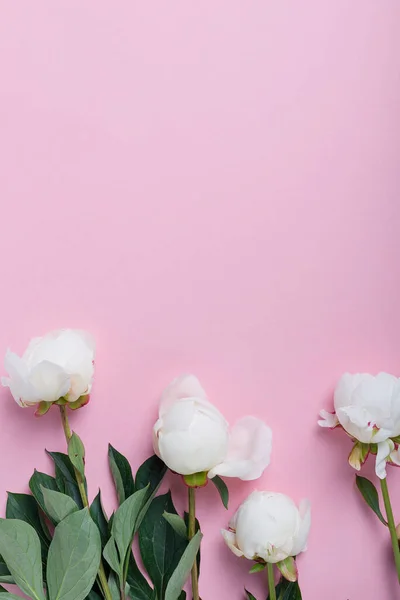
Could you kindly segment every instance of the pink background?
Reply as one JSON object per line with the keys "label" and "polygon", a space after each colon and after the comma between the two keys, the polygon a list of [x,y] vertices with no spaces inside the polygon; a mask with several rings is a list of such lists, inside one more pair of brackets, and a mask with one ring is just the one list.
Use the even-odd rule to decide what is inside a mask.
{"label": "pink background", "polygon": [[[389,371],[400,375],[399,157],[400,153],[400,4],[398,0],[334,0],[171,2],[79,0],[1,2],[0,11],[0,170],[2,279],[0,349],[23,350],[30,337],[61,326],[84,327],[95,334],[98,344],[96,380],[91,404],[73,417],[73,425],[86,441],[91,498],[101,483],[109,512],[115,504],[105,460],[109,440],[137,465],[151,453],[151,432],[160,391],[175,375],[189,370],[198,375],[214,401],[231,421],[248,412],[264,417],[274,430],[273,461],[260,482],[231,482],[231,512],[255,486],[311,499],[314,517],[308,552],[298,560],[304,600],[393,600],[399,596],[387,532],[362,503],[354,487],[354,472],[345,464],[351,443],[342,435],[317,429],[317,410],[330,406],[331,391],[343,370]],[[50,470],[43,448],[64,449],[56,411],[37,421],[30,410],[20,410],[2,389],[0,451],[1,509],[6,490],[23,491],[33,469]],[[199,495],[199,514],[205,534],[201,591],[204,600],[241,598],[244,582],[262,599],[263,577],[247,575],[249,564],[234,557],[224,546],[218,531],[229,518],[210,486]],[[400,521],[400,472],[391,469],[388,481]],[[178,479],[170,479],[180,504]]]}

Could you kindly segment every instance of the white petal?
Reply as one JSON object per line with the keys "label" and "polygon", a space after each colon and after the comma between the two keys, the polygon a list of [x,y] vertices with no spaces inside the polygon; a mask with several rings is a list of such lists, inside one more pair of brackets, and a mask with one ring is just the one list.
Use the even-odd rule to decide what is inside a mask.
{"label": "white petal", "polygon": [[386,464],[389,458],[391,453],[394,449],[394,444],[391,439],[381,442],[377,445],[376,465],[375,467],[376,475],[381,479],[386,479]]}
{"label": "white petal", "polygon": [[160,458],[161,458],[161,454],[160,453],[158,440],[159,434],[162,425],[162,421],[160,418],[155,424],[153,428],[153,448],[156,455]]}
{"label": "white petal", "polygon": [[252,416],[248,416],[238,421],[232,429],[229,440],[229,446],[227,455],[224,461],[209,471],[208,477],[212,478],[216,475],[220,475],[228,477],[237,477],[243,480],[253,480],[260,477],[270,461],[272,446],[272,431],[264,422]]}
{"label": "white petal", "polygon": [[318,420],[318,424],[322,427],[332,428],[332,429],[339,425],[339,421],[337,417],[335,412],[333,413],[329,413],[329,412],[325,410],[321,410],[319,414],[320,414],[321,420]]}
{"label": "white petal", "polygon": [[89,393],[91,388],[91,383],[88,384],[87,379],[78,374],[69,376],[70,386],[68,393],[64,394],[68,402],[74,402],[80,398],[80,397]]}
{"label": "white petal", "polygon": [[394,465],[399,466],[400,466],[400,446],[398,446],[391,452],[390,456],[390,460]]}
{"label": "white petal", "polygon": [[293,542],[292,555],[296,556],[307,549],[307,541],[311,525],[311,505],[309,500],[305,499],[300,502],[299,511],[300,518],[301,520],[299,529],[295,537]]}
{"label": "white petal", "polygon": [[243,556],[243,552],[236,546],[236,538],[235,533],[227,530],[221,529],[221,533],[223,537],[225,542],[230,549],[236,556],[241,557]]}
{"label": "white petal", "polygon": [[8,349],[4,361],[4,366],[10,376],[9,378],[2,378],[2,385],[9,387],[12,395],[14,399],[19,405],[23,407],[28,405],[35,404],[40,401],[40,399],[28,378],[28,369],[24,361],[17,355],[9,350]]}
{"label": "white petal", "polygon": [[210,418],[208,414],[204,414],[197,410],[193,410],[193,418],[190,418],[190,414],[176,414],[174,419],[170,418],[172,412],[176,407],[187,408],[185,406],[196,403],[183,400],[173,406],[161,420],[162,424],[158,434],[158,446],[161,458],[170,469],[183,475],[187,475],[212,469],[215,464],[219,464],[226,456],[228,445],[228,430],[224,420]]}
{"label": "white petal", "polygon": [[32,371],[29,377],[29,380],[34,387],[41,401],[49,402],[53,402],[58,400],[65,395],[66,395],[70,388],[70,379],[68,374],[59,366],[47,361],[41,361]]}
{"label": "white petal", "polygon": [[198,379],[194,375],[186,374],[175,378],[163,391],[160,402],[160,417],[177,401],[187,398],[198,398],[203,400],[207,400],[207,396]]}

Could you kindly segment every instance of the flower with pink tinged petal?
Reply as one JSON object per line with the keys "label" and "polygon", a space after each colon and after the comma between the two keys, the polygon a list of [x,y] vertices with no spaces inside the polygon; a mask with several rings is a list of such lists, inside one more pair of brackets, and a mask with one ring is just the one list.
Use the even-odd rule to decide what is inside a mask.
{"label": "flower with pink tinged petal", "polygon": [[264,491],[254,491],[241,505],[229,524],[229,530],[221,530],[222,535],[227,545],[236,556],[242,556],[250,560],[261,562],[277,564],[284,576],[291,580],[295,580],[295,567],[294,562],[288,561],[288,557],[294,557],[306,550],[308,537],[311,524],[311,508],[308,500],[303,500],[298,509],[291,498],[283,494]]}
{"label": "flower with pink tinged petal", "polygon": [[240,419],[231,430],[226,420],[214,405],[210,403],[198,379],[192,375],[184,375],[174,380],[164,391],[161,398],[159,410],[159,418],[153,428],[153,441],[155,452],[171,470],[185,476],[201,473],[207,473],[209,479],[219,475],[247,480],[258,479],[269,464],[272,445],[272,432],[263,421],[250,416]]}
{"label": "flower with pink tinged petal", "polygon": [[3,364],[10,377],[3,377],[1,381],[2,385],[9,388],[16,402],[22,407],[38,405],[37,415],[44,414],[54,402],[68,403],[74,409],[87,403],[92,384],[94,369],[93,365],[95,349],[94,341],[89,334],[83,331],[66,329],[51,332],[40,338],[32,339],[22,357],[8,350]]}
{"label": "flower with pink tinged petal", "polygon": [[323,411],[319,414],[322,418],[318,422],[319,426],[333,428],[340,425],[353,440],[362,443],[355,446],[350,456],[349,463],[358,470],[367,457],[369,447],[372,443],[376,449],[376,473],[382,480],[386,475],[386,462],[396,463],[390,458],[395,448],[392,439],[398,438],[400,434],[400,379],[386,373],[380,373],[376,376],[368,374],[353,374],[346,373],[339,381],[334,394],[334,406],[335,410],[334,414]]}

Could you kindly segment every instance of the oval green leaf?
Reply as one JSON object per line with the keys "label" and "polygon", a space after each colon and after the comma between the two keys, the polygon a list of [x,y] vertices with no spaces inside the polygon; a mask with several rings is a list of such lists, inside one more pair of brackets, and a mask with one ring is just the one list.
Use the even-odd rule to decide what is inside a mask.
{"label": "oval green leaf", "polygon": [[132,541],[137,521],[140,513],[146,501],[149,489],[145,488],[131,495],[115,512],[112,524],[112,535],[117,546],[120,558],[122,564],[124,564],[128,549],[132,543]]}
{"label": "oval green leaf", "polygon": [[58,492],[58,487],[55,478],[50,476],[45,473],[40,472],[35,470],[29,482],[29,486],[34,497],[37,502],[42,510],[47,514],[43,497],[42,488],[51,489]]}
{"label": "oval green leaf", "polygon": [[164,519],[168,522],[177,534],[181,537],[185,539],[188,537],[187,532],[187,528],[184,519],[177,514],[171,513],[164,511],[163,515],[162,515]]}
{"label": "oval green leaf", "polygon": [[50,535],[47,526],[44,522],[37,503],[35,499],[32,495],[15,493],[8,492],[8,496],[6,508],[6,519],[19,519],[28,523],[34,528],[40,539],[42,555],[42,560],[46,560],[49,544]]}
{"label": "oval green leaf", "polygon": [[168,583],[165,594],[165,600],[177,600],[188,577],[199,550],[202,537],[201,531],[198,531],[189,543],[181,558]]}
{"label": "oval green leaf", "polygon": [[84,477],[84,469],[85,449],[82,441],[78,435],[74,431],[68,443],[68,455],[70,459],[72,464],[81,476]]}
{"label": "oval green leaf", "polygon": [[[67,454],[59,452],[54,452],[46,451],[47,453],[53,460],[55,465],[55,477],[58,488],[59,491],[72,497],[77,505],[81,509],[84,507],[82,501],[74,468]],[[85,489],[87,490],[86,481],[84,480]]]}
{"label": "oval green leaf", "polygon": [[54,537],[49,550],[47,568],[47,576],[49,600],[84,600],[90,591],[96,578],[101,558],[101,545],[100,534],[87,509],[82,510],[71,514],[58,524],[55,530]]}
{"label": "oval green leaf", "polygon": [[14,519],[0,519],[0,552],[15,582],[24,593],[34,600],[44,600],[41,551],[40,541],[38,535],[31,525],[23,521]]}
{"label": "oval green leaf", "polygon": [[110,444],[108,445],[108,455],[110,468],[117,494],[119,504],[122,504],[129,496],[133,494],[135,490],[135,486],[131,468],[127,459]]}
{"label": "oval green leaf", "polygon": [[282,579],[276,587],[276,594],[277,600],[302,600],[302,596],[298,582],[290,582],[286,579]]}
{"label": "oval green leaf", "polygon": [[99,530],[101,536],[102,546],[103,547],[105,546],[109,538],[109,534],[108,521],[107,516],[104,510],[101,499],[101,494],[100,489],[90,507],[90,513]]}
{"label": "oval green leaf", "polygon": [[136,489],[139,490],[149,485],[149,494],[151,494],[160,484],[167,470],[166,466],[160,458],[155,455],[153,455],[142,464],[139,468],[136,475]]}
{"label": "oval green leaf", "polygon": [[211,482],[214,484],[218,491],[221,498],[223,504],[226,509],[228,509],[229,496],[229,492],[227,486],[223,480],[218,476],[216,476],[211,479]]}
{"label": "oval green leaf", "polygon": [[46,512],[53,521],[54,523],[58,523],[67,517],[71,513],[78,511],[78,507],[75,502],[71,497],[64,494],[63,493],[48,489],[42,486],[43,500],[46,508]]}
{"label": "oval green leaf", "polygon": [[[163,516],[165,512],[171,513],[176,512],[172,501],[170,491],[167,494],[156,497],[152,502],[143,521],[139,530],[139,547],[143,563],[157,592],[159,598],[163,598],[168,581],[178,564],[188,544],[185,523],[181,518],[185,531],[185,536],[183,537],[174,530]],[[177,514],[175,516],[179,518]]]}
{"label": "oval green leaf", "polygon": [[367,478],[356,475],[356,484],[362,496],[367,504],[373,511],[382,523],[387,527],[387,523],[384,518],[380,509],[379,498],[378,493],[373,483],[369,480]]}

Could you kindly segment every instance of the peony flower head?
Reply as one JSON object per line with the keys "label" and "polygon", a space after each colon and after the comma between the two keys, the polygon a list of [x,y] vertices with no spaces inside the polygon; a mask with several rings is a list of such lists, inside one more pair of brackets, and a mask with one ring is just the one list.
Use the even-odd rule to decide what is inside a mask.
{"label": "peony flower head", "polygon": [[272,445],[272,433],[265,423],[251,416],[243,418],[230,430],[228,423],[215,406],[209,402],[204,390],[194,375],[184,375],[174,380],[164,391],[161,398],[158,419],[153,430],[153,440],[155,452],[171,470],[186,476],[202,472],[207,473],[209,478],[219,475],[230,477],[238,477],[244,480],[258,479],[269,463]]}
{"label": "peony flower head", "polygon": [[66,329],[51,332],[42,337],[32,339],[22,357],[8,350],[3,364],[10,377],[3,377],[1,381],[3,386],[9,387],[16,402],[22,407],[42,404],[48,409],[53,402],[61,401],[69,403],[71,407],[76,408],[86,403],[91,389],[94,370],[93,364],[95,349],[94,341],[89,334],[83,331]]}
{"label": "peony flower head", "polygon": [[321,411],[320,415],[322,419],[318,421],[319,426],[333,428],[340,425],[350,437],[358,442],[350,455],[350,464],[359,469],[372,449],[377,456],[376,467],[376,474],[383,479],[386,475],[386,462],[392,462],[397,464],[397,450],[396,439],[400,434],[400,380],[394,376],[386,373],[380,373],[376,376],[368,374],[351,374],[347,373],[341,377],[335,390],[334,397],[334,403],[335,413]]}
{"label": "peony flower head", "polygon": [[251,560],[262,561],[275,564],[284,561],[290,557],[294,557],[306,550],[311,521],[311,508],[308,500],[303,500],[298,508],[291,498],[283,494],[264,491],[254,491],[241,505],[229,524],[229,530],[222,530],[221,532],[227,545],[236,556],[242,556]]}

